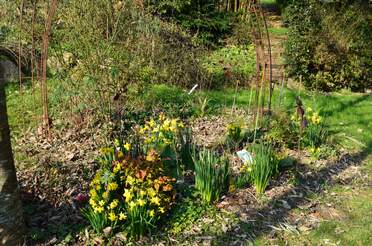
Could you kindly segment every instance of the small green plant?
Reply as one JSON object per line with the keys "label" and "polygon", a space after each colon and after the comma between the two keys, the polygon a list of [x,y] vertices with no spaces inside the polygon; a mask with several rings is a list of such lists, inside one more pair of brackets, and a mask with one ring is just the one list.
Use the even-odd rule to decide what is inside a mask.
{"label": "small green plant", "polygon": [[241,138],[242,129],[240,124],[234,123],[230,123],[227,128],[228,134],[228,138],[235,142],[239,142]]}
{"label": "small green plant", "polygon": [[260,194],[263,193],[267,186],[271,177],[278,171],[279,162],[276,157],[271,145],[267,144],[261,142],[253,147],[254,154],[255,154],[252,167],[252,181],[255,186],[256,192]]}
{"label": "small green plant", "polygon": [[107,217],[102,213],[95,213],[91,206],[90,206],[83,208],[82,211],[81,210],[83,217],[85,217],[90,223],[92,227],[97,234],[100,234],[106,226],[107,224]]}
{"label": "small green plant", "polygon": [[307,128],[305,130],[304,135],[302,139],[303,144],[312,148],[317,148],[321,146],[322,144],[326,142],[328,134],[327,130],[323,124],[309,124]]}
{"label": "small green plant", "polygon": [[225,156],[221,157],[217,156],[215,152],[211,150],[204,149],[197,154],[194,153],[193,157],[195,166],[195,185],[196,189],[200,192],[202,199],[208,203],[213,202],[218,200],[223,192],[228,188],[229,180],[229,164],[228,160]]}
{"label": "small green plant", "polygon": [[242,188],[246,186],[248,184],[252,182],[252,166],[248,164],[244,163],[240,169],[239,172],[239,174],[235,177],[234,184],[236,188]]}
{"label": "small green plant", "polygon": [[211,109],[209,106],[210,100],[208,97],[205,97],[199,96],[194,103],[193,106],[194,107],[196,112],[195,112],[199,117],[203,117],[209,113],[210,113]]}
{"label": "small green plant", "polygon": [[269,129],[264,136],[264,140],[271,143],[275,147],[288,147],[290,148],[294,146],[298,143],[298,127],[291,122],[290,118],[286,112],[276,111],[271,117],[268,127]]}
{"label": "small green plant", "polygon": [[[312,109],[313,108],[308,107],[305,111],[305,116],[304,116],[306,124],[302,127],[300,117],[296,114],[291,117],[292,121],[292,125],[296,127],[302,133],[300,137],[300,142],[303,147],[308,147],[314,149],[316,149],[326,142],[329,134],[325,124],[324,124],[321,116],[318,115],[320,114]],[[299,128],[303,128],[301,131]]]}
{"label": "small green plant", "polygon": [[172,211],[172,213],[169,218],[170,224],[168,230],[175,234],[182,232],[193,226],[195,222],[203,216],[209,208],[208,204],[204,204],[197,200],[195,196],[191,196],[181,200],[177,204]]}

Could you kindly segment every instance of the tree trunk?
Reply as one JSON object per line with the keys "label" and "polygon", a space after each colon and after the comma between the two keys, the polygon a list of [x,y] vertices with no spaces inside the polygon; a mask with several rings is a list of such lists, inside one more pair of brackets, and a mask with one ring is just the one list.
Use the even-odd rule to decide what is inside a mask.
{"label": "tree trunk", "polygon": [[21,204],[19,189],[16,174],[11,147],[10,134],[7,115],[5,91],[5,81],[3,78],[3,72],[0,66],[0,245],[7,245],[12,246],[23,245],[24,241],[24,229],[23,212]]}

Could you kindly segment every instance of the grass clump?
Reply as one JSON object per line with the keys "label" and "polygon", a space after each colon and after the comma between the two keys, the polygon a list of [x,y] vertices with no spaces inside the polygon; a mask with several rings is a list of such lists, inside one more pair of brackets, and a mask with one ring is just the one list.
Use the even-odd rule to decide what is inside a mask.
{"label": "grass clump", "polygon": [[195,173],[195,185],[196,189],[200,192],[202,199],[208,203],[213,202],[218,200],[223,192],[228,188],[229,180],[229,163],[226,157],[221,157],[217,156],[215,152],[211,150],[203,149],[198,155],[194,155]]}

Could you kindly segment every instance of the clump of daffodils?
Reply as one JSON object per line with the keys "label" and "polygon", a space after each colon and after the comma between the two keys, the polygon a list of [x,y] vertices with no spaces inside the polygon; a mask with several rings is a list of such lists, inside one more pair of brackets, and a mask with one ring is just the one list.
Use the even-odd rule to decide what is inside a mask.
{"label": "clump of daffodils", "polygon": [[98,231],[108,226],[115,228],[120,228],[128,233],[129,236],[136,236],[144,234],[154,227],[159,218],[167,213],[174,202],[175,198],[175,191],[173,187],[176,180],[170,177],[164,175],[163,165],[156,151],[149,151],[146,156],[140,156],[134,157],[130,155],[130,144],[124,144],[122,148],[105,148],[101,150],[102,159],[106,162],[96,174],[90,185],[89,198],[89,208],[86,216],[90,221],[93,227],[98,224],[101,227],[95,230]]}
{"label": "clump of daffodils", "polygon": [[[306,122],[307,124],[311,124],[318,125],[322,123],[322,119],[318,112],[314,111],[311,107],[308,107],[305,112],[305,116]],[[297,113],[294,113],[291,117],[292,122],[298,123],[299,125],[300,119],[300,118]]]}
{"label": "clump of daffodils", "polygon": [[173,144],[177,137],[181,129],[185,128],[183,124],[179,119],[173,119],[167,118],[164,114],[160,114],[158,118],[155,119],[153,118],[146,122],[144,126],[140,128],[139,132],[143,140],[145,145],[149,145],[156,149],[162,147]]}
{"label": "clump of daffodils", "polygon": [[307,112],[306,117],[308,122],[312,122],[311,123],[316,125],[320,124],[322,120],[318,113],[318,112],[313,111],[313,109],[309,107],[308,109],[307,107]]}
{"label": "clump of daffodils", "polygon": [[242,125],[238,123],[230,123],[229,125],[228,123],[227,130],[228,136],[233,140],[239,140],[241,135],[242,129]]}

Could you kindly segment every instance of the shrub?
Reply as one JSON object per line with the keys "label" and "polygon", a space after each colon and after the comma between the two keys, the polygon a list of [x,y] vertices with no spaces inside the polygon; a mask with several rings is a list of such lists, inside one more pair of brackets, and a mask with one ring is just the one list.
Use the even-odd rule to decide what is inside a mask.
{"label": "shrub", "polygon": [[143,96],[145,107],[148,111],[160,111],[167,112],[167,115],[174,117],[180,117],[182,118],[191,116],[193,112],[192,102],[193,96],[189,95],[183,90],[175,86],[171,86],[163,84],[159,84],[157,85],[152,85],[147,88]]}
{"label": "shrub", "polygon": [[195,166],[195,185],[196,189],[200,192],[202,199],[208,203],[213,202],[218,200],[223,192],[228,188],[229,182],[229,163],[227,157],[218,157],[214,151],[205,149],[196,154],[195,153],[193,157]]}
{"label": "shrub", "polygon": [[216,88],[225,85],[235,85],[235,80],[244,81],[250,81],[255,74],[256,59],[254,47],[252,44],[247,46],[238,46],[232,45],[216,50],[202,60],[202,66],[206,71],[209,76],[213,82],[213,84],[210,86]]}
{"label": "shrub", "polygon": [[270,179],[274,174],[278,172],[278,168],[279,162],[276,157],[272,148],[269,144],[261,143],[254,146],[253,149],[254,154],[255,154],[253,162],[251,174],[253,183],[255,187],[257,193],[263,193],[268,184]]}
{"label": "shrub", "polygon": [[97,233],[101,233],[103,228],[109,226],[122,229],[131,237],[136,237],[151,231],[156,226],[156,222],[169,210],[175,199],[175,193],[173,186],[176,180],[164,175],[163,164],[158,154],[154,151],[149,151],[146,156],[139,156],[135,157],[130,155],[131,149],[130,144],[125,144],[123,148],[104,148],[101,150],[102,156],[100,159],[101,167],[90,184],[90,195],[89,206],[83,211],[83,215],[87,218]]}
{"label": "shrub", "polygon": [[298,144],[298,139],[299,135],[298,130],[298,126],[292,124],[291,117],[285,112],[275,112],[271,117],[269,128],[269,130],[264,136],[264,140],[271,143],[275,147],[287,147],[291,148],[297,144]]}
{"label": "shrub", "polygon": [[194,33],[196,38],[195,42],[209,45],[218,42],[221,37],[230,32],[232,27],[231,22],[232,17],[230,14],[218,11],[219,1],[217,0],[206,0],[202,1],[194,0],[190,0],[186,1],[182,0],[175,0],[171,1],[167,0],[160,0],[156,1],[146,1],[147,8],[154,13],[166,18],[170,18],[184,28]]}
{"label": "shrub", "polygon": [[310,0],[304,1],[294,1],[288,5],[285,11],[285,20],[289,27],[288,38],[285,49],[285,59],[288,64],[287,69],[288,74],[298,79],[301,77],[303,82],[306,87],[319,90],[328,91],[344,88],[349,88],[356,91],[364,90],[371,82],[371,71],[367,68],[371,66],[371,49],[372,45],[370,37],[371,28],[368,23],[369,13],[361,1],[334,1],[326,3],[320,1]]}

